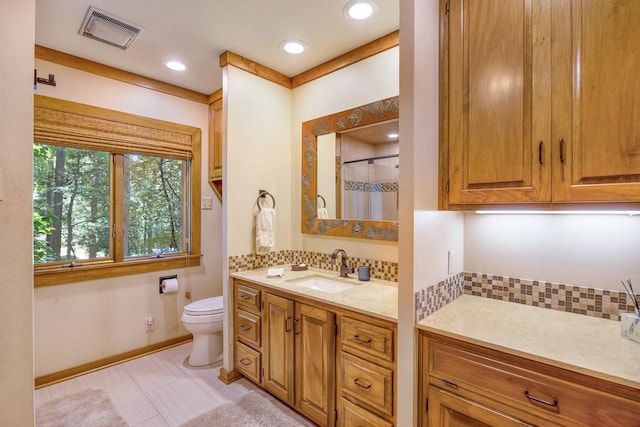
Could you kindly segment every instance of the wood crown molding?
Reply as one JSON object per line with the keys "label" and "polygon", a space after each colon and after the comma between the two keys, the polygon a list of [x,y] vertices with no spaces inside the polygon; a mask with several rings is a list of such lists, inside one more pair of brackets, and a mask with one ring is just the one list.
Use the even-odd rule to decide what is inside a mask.
{"label": "wood crown molding", "polygon": [[209,104],[209,96],[198,92],[183,88],[160,81],[129,72],[69,54],[45,47],[39,45],[35,45],[35,58],[65,66],[115,80],[186,99],[205,104]]}
{"label": "wood crown molding", "polygon": [[311,81],[324,76],[399,45],[399,29],[387,35],[386,35],[317,66],[290,78],[285,75],[232,52],[228,51],[223,52],[219,58],[219,63],[220,67],[231,65],[290,89],[294,89]]}
{"label": "wood crown molding", "polygon": [[[287,76],[270,68],[243,57],[230,51],[223,52],[218,59],[220,67],[231,65],[292,90],[302,85],[399,45],[399,29],[391,33],[292,77]],[[209,104],[222,97],[222,88],[208,95],[129,72],[39,45],[35,45],[35,58],[127,83],[186,99],[205,104]]]}

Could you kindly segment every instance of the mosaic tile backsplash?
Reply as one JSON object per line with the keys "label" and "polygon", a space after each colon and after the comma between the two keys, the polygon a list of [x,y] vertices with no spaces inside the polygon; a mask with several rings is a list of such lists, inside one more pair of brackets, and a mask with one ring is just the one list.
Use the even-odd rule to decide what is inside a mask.
{"label": "mosaic tile backsplash", "polygon": [[[340,260],[331,260],[331,254],[305,251],[285,250],[271,252],[265,255],[260,255],[252,254],[229,257],[229,271],[234,272],[254,269],[265,268],[276,265],[296,264],[303,263],[309,266],[334,271],[339,271]],[[368,264],[371,268],[371,277],[383,280],[398,282],[398,264],[394,262],[376,260],[354,257],[348,257],[347,264],[356,267]]]}
{"label": "mosaic tile backsplash", "polygon": [[614,320],[619,320],[622,313],[634,311],[634,307],[625,292],[615,291],[534,280],[522,279],[478,273],[463,272],[459,274],[428,288],[422,289],[415,293],[416,320],[419,321],[463,294],[473,295],[579,314]]}

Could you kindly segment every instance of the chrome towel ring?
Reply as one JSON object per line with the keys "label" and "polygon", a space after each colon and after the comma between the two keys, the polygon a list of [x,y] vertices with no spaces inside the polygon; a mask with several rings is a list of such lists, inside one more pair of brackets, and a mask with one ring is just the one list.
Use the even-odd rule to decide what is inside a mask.
{"label": "chrome towel ring", "polygon": [[271,198],[272,202],[272,206],[275,210],[275,199],[272,194],[264,190],[259,190],[258,199],[257,197],[256,204],[258,208],[260,212],[261,211],[260,200],[261,198],[265,198],[267,195]]}

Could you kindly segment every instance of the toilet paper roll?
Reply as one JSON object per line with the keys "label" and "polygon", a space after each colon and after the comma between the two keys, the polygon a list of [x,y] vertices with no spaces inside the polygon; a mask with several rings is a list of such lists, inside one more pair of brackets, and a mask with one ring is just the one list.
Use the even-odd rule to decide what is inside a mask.
{"label": "toilet paper roll", "polygon": [[177,292],[179,286],[177,278],[171,278],[169,279],[163,279],[161,284],[162,292],[163,293],[170,293]]}

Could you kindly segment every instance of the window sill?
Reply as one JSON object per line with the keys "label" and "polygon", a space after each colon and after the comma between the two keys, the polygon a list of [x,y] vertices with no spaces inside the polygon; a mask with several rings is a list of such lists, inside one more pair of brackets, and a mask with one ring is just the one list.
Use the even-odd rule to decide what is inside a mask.
{"label": "window sill", "polygon": [[65,284],[92,280],[145,273],[171,269],[191,267],[200,265],[201,255],[189,255],[191,256],[163,257],[165,258],[131,260],[118,263],[88,264],[79,264],[75,267],[59,267],[52,269],[34,271],[34,288],[40,287]]}

